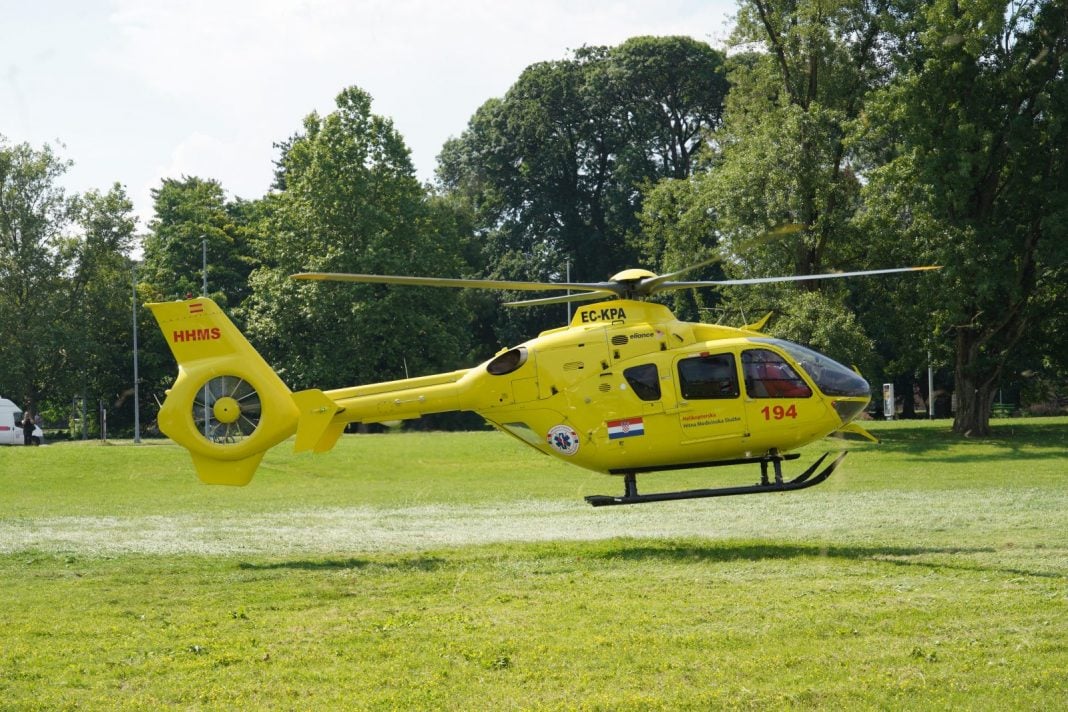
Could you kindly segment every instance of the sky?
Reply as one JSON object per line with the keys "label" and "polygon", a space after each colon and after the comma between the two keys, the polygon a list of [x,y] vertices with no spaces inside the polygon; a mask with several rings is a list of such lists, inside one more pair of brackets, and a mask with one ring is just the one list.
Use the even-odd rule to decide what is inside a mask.
{"label": "sky", "polygon": [[273,145],[300,131],[303,118],[311,112],[329,113],[340,90],[354,84],[373,96],[373,112],[391,119],[411,150],[418,178],[431,181],[437,156],[446,139],[460,135],[477,108],[490,98],[502,96],[525,68],[534,62],[562,59],[583,45],[614,45],[636,35],[688,35],[722,49],[735,8],[734,0],[452,0],[172,0],[0,0],[0,133],[9,145],[26,142],[38,149],[46,144],[74,163],[61,183],[70,192],[107,191],[116,181],[124,185],[144,228],[152,213],[151,191],[166,177],[194,176],[217,179],[232,198],[258,199],[268,191],[278,150]]}

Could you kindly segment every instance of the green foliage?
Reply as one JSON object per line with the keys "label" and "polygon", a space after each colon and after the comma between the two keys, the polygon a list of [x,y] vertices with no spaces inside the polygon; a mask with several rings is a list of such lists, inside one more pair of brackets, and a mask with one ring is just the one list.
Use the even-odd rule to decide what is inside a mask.
{"label": "green foliage", "polygon": [[371,97],[353,86],[337,96],[337,109],[323,118],[313,113],[304,120],[304,133],[290,139],[280,160],[279,183],[283,187],[265,207],[270,236],[257,244],[263,266],[250,277],[252,294],[242,311],[251,338],[293,387],[327,387],[400,378],[453,367],[466,351],[466,319],[456,299],[446,298],[437,290],[299,282],[289,279],[291,273],[306,271],[454,276],[462,272],[461,243],[455,231],[457,224],[445,203],[429,201],[414,175],[407,147],[389,120],[371,113]]}
{"label": "green foliage", "polygon": [[35,411],[62,412],[75,393],[122,404],[132,386],[129,343],[132,276],[128,256],[133,246],[136,221],[132,214],[132,204],[118,183],[106,193],[91,191],[82,196],[68,197],[57,184],[70,164],[58,158],[48,145],[38,151],[27,144],[10,146],[0,141],[0,393]]}
{"label": "green foliage", "polygon": [[[489,100],[476,112],[462,136],[447,143],[438,159],[441,188],[469,205],[483,249],[478,270],[487,275],[511,279],[562,280],[569,262],[572,280],[600,281],[635,263],[639,251],[644,251],[636,215],[641,207],[641,190],[664,177],[681,178],[688,176],[708,130],[718,125],[727,88],[720,54],[703,43],[680,37],[636,37],[616,47],[586,47],[569,59],[535,64],[527,68],[503,98]],[[544,327],[557,326],[564,309],[530,310],[502,314],[494,328],[504,342],[528,337]]]}
{"label": "green foliage", "polygon": [[1068,17],[1063,2],[1023,2],[1006,8],[1004,2],[987,1],[962,5],[948,1],[929,3],[914,14],[907,29],[913,39],[912,51],[901,59],[898,76],[871,102],[867,140],[880,147],[893,146],[895,158],[873,172],[865,194],[873,228],[883,231],[878,240],[900,240],[903,249],[945,266],[928,303],[935,325],[955,340],[955,379],[960,402],[956,429],[982,434],[987,429],[992,399],[1005,372],[1040,365],[1019,360],[1033,352],[1028,342],[1048,343],[1042,333],[1064,334],[1052,302],[1063,299],[1063,266],[1068,258],[1068,184],[1066,147],[1068,102],[1063,63],[1068,53]]}
{"label": "green foliage", "polygon": [[48,393],[54,356],[64,343],[53,316],[65,310],[62,274],[69,264],[60,248],[64,232],[70,224],[71,201],[57,183],[71,163],[56,156],[48,145],[38,151],[27,144],[10,145],[0,136],[0,326],[0,394],[32,409]]}
{"label": "green foliage", "polygon": [[858,322],[855,313],[826,292],[792,292],[779,306],[769,332],[775,336],[808,346],[847,365],[858,367],[865,374],[875,373],[872,342]]}
{"label": "green foliage", "polygon": [[169,300],[203,293],[204,245],[207,249],[207,278],[209,295],[222,304],[234,306],[241,304],[248,295],[247,278],[254,264],[251,254],[249,208],[242,202],[228,203],[223,187],[216,180],[185,176],[182,180],[166,178],[153,192],[155,217],[144,240],[144,262],[141,269],[142,281],[156,300]]}
{"label": "green foliage", "polygon": [[[812,274],[849,265],[853,256],[848,247],[855,238],[847,223],[857,205],[859,158],[849,147],[849,126],[863,111],[865,96],[886,75],[884,30],[890,16],[887,4],[876,2],[786,2],[756,0],[742,3],[732,41],[742,49],[762,45],[766,52],[735,57],[730,76],[732,84],[723,129],[716,134],[717,153],[705,189],[717,215],[719,234],[733,258],[745,267],[747,276],[777,274]],[[802,228],[768,235],[767,231],[787,224]]]}
{"label": "green foliage", "polygon": [[133,205],[122,186],[116,183],[106,194],[91,189],[74,202],[74,218],[81,234],[65,241],[63,251],[71,267],[65,290],[67,305],[62,320],[57,320],[65,346],[56,355],[50,375],[52,400],[66,403],[76,393],[91,399],[104,399],[113,413],[120,416],[111,426],[127,424],[132,420],[133,377],[132,373],[131,324],[134,274],[129,256],[135,244],[136,219],[133,214]]}

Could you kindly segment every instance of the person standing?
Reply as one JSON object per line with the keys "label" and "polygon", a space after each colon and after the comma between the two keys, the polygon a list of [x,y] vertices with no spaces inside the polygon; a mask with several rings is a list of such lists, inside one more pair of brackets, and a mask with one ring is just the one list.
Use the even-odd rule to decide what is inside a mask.
{"label": "person standing", "polygon": [[34,445],[34,439],[33,435],[35,427],[34,419],[28,409],[24,414],[22,425],[24,436],[24,445]]}

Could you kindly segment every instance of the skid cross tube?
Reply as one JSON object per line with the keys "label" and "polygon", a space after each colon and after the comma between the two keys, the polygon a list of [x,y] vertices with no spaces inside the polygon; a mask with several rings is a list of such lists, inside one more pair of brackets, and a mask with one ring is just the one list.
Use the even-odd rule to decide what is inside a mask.
{"label": "skid cross tube", "polygon": [[[820,484],[829,477],[845,457],[848,452],[843,452],[820,472],[813,475],[830,453],[823,455],[801,474],[789,481],[783,481],[781,474],[781,456],[775,455],[760,460],[762,472],[761,483],[753,485],[644,494],[638,494],[635,472],[624,473],[625,494],[621,496],[593,495],[584,499],[591,505],[597,507],[704,498],[794,491],[808,488]],[[775,472],[775,481],[770,481],[767,476],[767,462],[772,462]]]}

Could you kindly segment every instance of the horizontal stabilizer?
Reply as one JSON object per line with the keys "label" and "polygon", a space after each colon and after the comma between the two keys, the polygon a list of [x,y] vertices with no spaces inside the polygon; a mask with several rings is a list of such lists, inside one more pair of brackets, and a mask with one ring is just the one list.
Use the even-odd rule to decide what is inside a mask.
{"label": "horizontal stabilizer", "polygon": [[329,451],[336,443],[345,429],[346,423],[345,422],[334,423],[327,427],[313,447],[313,452],[318,453]]}
{"label": "horizontal stabilizer", "polygon": [[[293,393],[292,397],[298,411],[298,418],[296,432],[295,452],[320,451],[318,446],[323,437],[330,429],[331,422],[335,415],[343,411],[337,404],[318,389],[310,389]],[[332,447],[336,438],[335,436],[326,449]]]}

